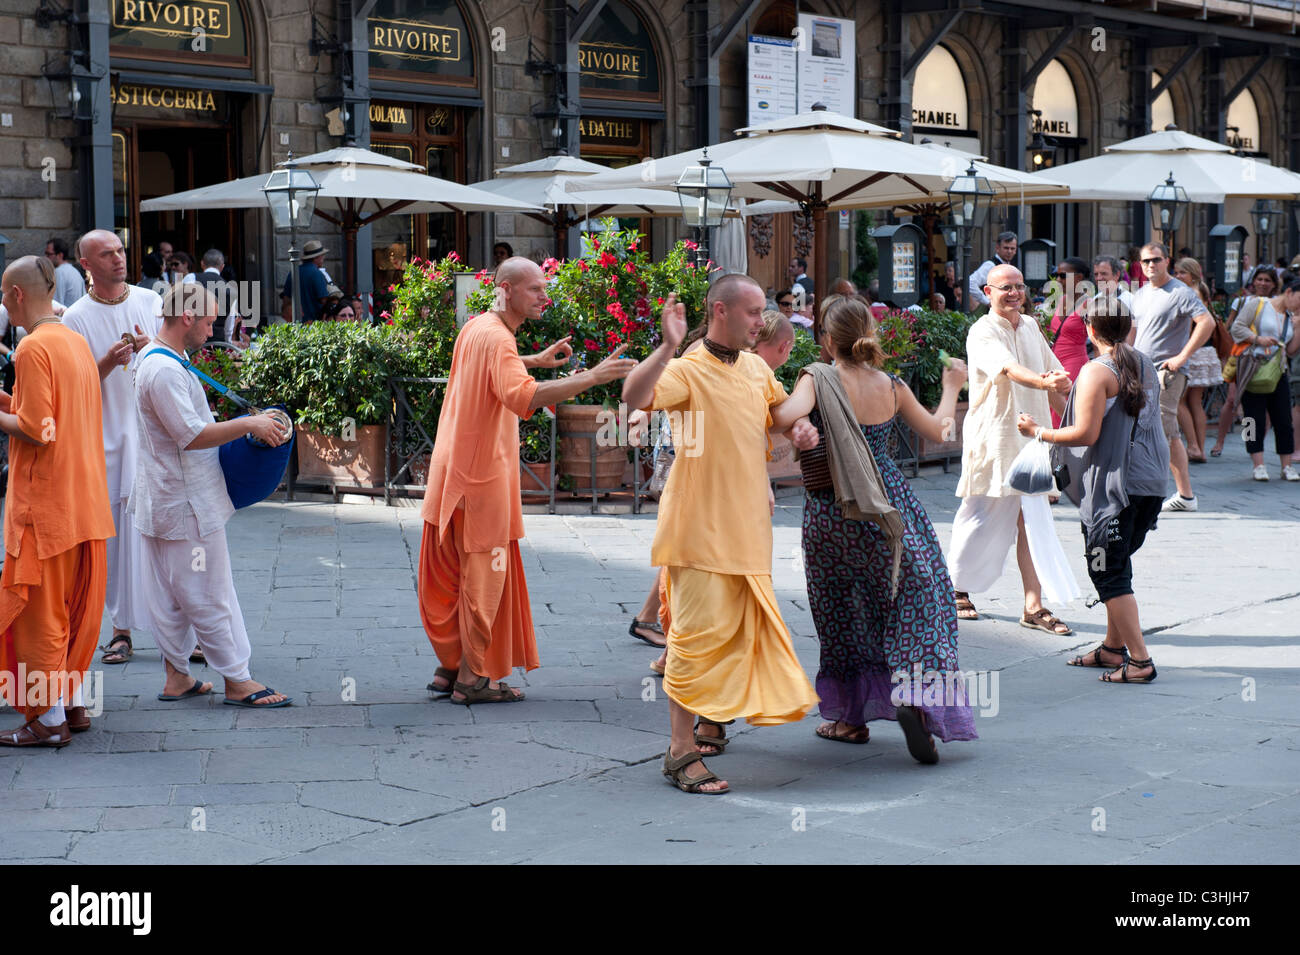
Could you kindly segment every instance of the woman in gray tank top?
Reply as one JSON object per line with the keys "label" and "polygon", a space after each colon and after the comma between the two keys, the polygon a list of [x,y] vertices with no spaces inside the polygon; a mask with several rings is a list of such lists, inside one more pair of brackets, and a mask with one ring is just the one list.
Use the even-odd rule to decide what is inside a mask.
{"label": "woman in gray tank top", "polygon": [[1104,682],[1149,683],[1158,675],[1143,639],[1137,603],[1132,588],[1132,556],[1155,526],[1167,488],[1168,446],[1160,419],[1158,373],[1149,358],[1124,343],[1132,323],[1127,314],[1108,314],[1092,308],[1083,316],[1098,357],[1083,368],[1075,382],[1059,429],[1042,428],[1030,415],[1021,415],[1017,426],[1022,434],[1053,444],[1053,458],[1064,493],[1079,507],[1089,575],[1107,612],[1107,634],[1100,646],[1067,662],[1072,666],[1105,668]]}

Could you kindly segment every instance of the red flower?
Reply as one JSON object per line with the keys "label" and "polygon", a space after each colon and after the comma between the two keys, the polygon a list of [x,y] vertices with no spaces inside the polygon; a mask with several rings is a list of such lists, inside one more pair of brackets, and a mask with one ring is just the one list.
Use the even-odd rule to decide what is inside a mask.
{"label": "red flower", "polygon": [[600,244],[599,239],[593,236],[591,240],[592,247],[594,251],[598,251],[600,248]]}
{"label": "red flower", "polygon": [[657,297],[656,300],[656,304],[661,305],[665,304],[665,299],[662,297]]}
{"label": "red flower", "polygon": [[601,253],[597,260],[598,265],[605,268],[609,268],[618,264],[618,258],[607,251]]}
{"label": "red flower", "polygon": [[559,268],[559,262],[555,257],[551,257],[544,260],[542,267],[549,274],[553,274],[555,270]]}
{"label": "red flower", "polygon": [[482,283],[487,277],[487,270],[482,268],[475,276],[476,280]]}
{"label": "red flower", "polygon": [[699,248],[698,244],[691,240],[683,240],[683,244],[686,249],[693,251],[697,250]]}
{"label": "red flower", "polygon": [[454,250],[448,253],[447,258],[452,261],[459,262],[460,258]]}
{"label": "red flower", "polygon": [[616,285],[611,285],[607,290],[607,297],[614,298],[617,296],[617,289]]}
{"label": "red flower", "polygon": [[627,262],[624,267],[626,272],[630,274],[634,272],[635,270],[633,263]]}
{"label": "red flower", "polygon": [[584,347],[589,351],[591,351],[599,349],[599,343],[587,337],[584,341]]}
{"label": "red flower", "polygon": [[629,243],[628,247],[629,251],[634,251],[638,248],[639,238],[635,238]]}
{"label": "red flower", "polygon": [[651,311],[648,301],[643,297],[637,299],[634,305],[634,309],[637,315],[643,318],[649,316]]}
{"label": "red flower", "polygon": [[579,266],[581,271],[588,271],[589,267],[585,261],[580,261]]}
{"label": "red flower", "polygon": [[606,306],[607,313],[621,321],[626,321],[627,317],[620,302],[615,302]]}
{"label": "red flower", "polygon": [[622,344],[622,340],[615,331],[610,330],[606,332],[606,339],[609,349],[615,349]]}

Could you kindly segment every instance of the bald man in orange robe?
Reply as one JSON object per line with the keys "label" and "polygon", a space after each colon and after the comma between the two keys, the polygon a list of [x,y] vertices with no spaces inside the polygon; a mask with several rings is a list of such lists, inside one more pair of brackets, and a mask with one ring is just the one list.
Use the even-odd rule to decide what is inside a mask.
{"label": "bald man in orange robe", "polygon": [[559,367],[572,355],[565,338],[535,356],[519,357],[515,334],[525,320],[539,318],[549,299],[544,271],[529,259],[514,256],[501,264],[496,273],[497,294],[493,309],[471,318],[458,334],[431,461],[422,514],[424,521],[418,591],[423,624],[441,664],[428,688],[458,704],[517,701],[524,695],[501,681],[515,667],[533,669],[540,665],[518,540],[524,535],[519,482],[519,421],[541,408],[572,397],[592,387],[625,377],[637,363],[619,357],[622,347],[593,368],[561,379],[538,382],[526,372],[529,367]]}
{"label": "bald man in orange robe", "polygon": [[104,607],[107,567],[105,540],[115,535],[107,492],[98,367],[84,338],[63,326],[52,310],[53,270],[46,259],[27,255],[8,267],[0,280],[3,302],[15,324],[29,332],[15,352],[16,382],[13,397],[0,390],[0,427],[10,435],[10,469],[4,527],[6,557],[0,581],[0,688],[6,703],[22,711],[27,723],[18,729],[0,734],[0,745],[62,747],[71,741],[71,733],[90,729],[81,686],[94,652]]}

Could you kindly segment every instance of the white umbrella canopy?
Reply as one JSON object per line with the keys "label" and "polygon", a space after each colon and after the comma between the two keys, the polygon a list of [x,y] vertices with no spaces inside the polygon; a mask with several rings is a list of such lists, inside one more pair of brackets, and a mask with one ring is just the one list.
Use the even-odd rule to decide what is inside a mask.
{"label": "white umbrella canopy", "polygon": [[[355,239],[357,229],[377,219],[399,211],[405,214],[488,211],[493,212],[541,211],[541,207],[529,202],[505,197],[428,175],[423,167],[365,149],[346,146],[276,164],[308,169],[321,187],[316,199],[315,215],[342,228],[345,244],[345,281],[349,288],[355,287]],[[142,201],[141,211],[255,208],[268,206],[263,187],[268,177],[262,174]]]}
{"label": "white umbrella canopy", "polygon": [[826,289],[827,209],[894,207],[912,203],[947,202],[946,188],[968,167],[941,151],[903,142],[887,128],[816,108],[809,112],[736,131],[745,137],[596,175],[581,184],[584,191],[632,186],[671,187],[686,168],[698,164],[705,155],[724,170],[735,185],[732,195],[744,199],[796,201],[812,212],[814,228],[815,287]]}
{"label": "white umbrella canopy", "polygon": [[1228,146],[1171,128],[1106,147],[1102,155],[1054,167],[1050,171],[1051,177],[1067,185],[1070,190],[1069,201],[1120,200],[1145,201],[1155,187],[1162,184],[1172,175],[1176,185],[1183,188],[1192,202],[1218,204],[1229,198],[1279,197],[1290,198],[1300,195],[1300,175],[1249,157],[1238,156]]}
{"label": "white umbrella canopy", "polygon": [[587,219],[603,216],[677,216],[681,214],[680,202],[675,194],[653,189],[634,187],[591,193],[583,191],[582,182],[592,176],[611,171],[609,167],[590,162],[561,153],[547,158],[500,169],[494,179],[474,183],[472,187],[506,198],[544,208],[540,211],[524,211],[525,215],[551,226],[555,233],[556,255],[563,256],[568,228]]}

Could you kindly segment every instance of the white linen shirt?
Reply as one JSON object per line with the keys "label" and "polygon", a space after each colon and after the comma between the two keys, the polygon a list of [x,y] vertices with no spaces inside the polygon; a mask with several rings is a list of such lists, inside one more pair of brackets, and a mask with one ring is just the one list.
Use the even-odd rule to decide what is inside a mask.
{"label": "white linen shirt", "polygon": [[1009,364],[1018,364],[1033,372],[1062,371],[1063,367],[1050,348],[1033,316],[1021,315],[1018,329],[1013,329],[1009,321],[990,311],[971,325],[967,340],[967,359],[970,401],[963,427],[962,471],[956,493],[960,497],[978,496],[997,497],[1017,495],[1021,493],[1004,485],[1006,475],[1019,452],[1031,439],[1021,436],[1017,429],[1018,414],[1028,412],[1041,424],[1050,425],[1050,407],[1047,391],[1028,387],[1012,381],[1002,370]]}
{"label": "white linen shirt", "polygon": [[[178,354],[157,340],[147,348],[136,374],[137,420],[139,431],[139,456],[134,489],[128,507],[141,534],[166,540],[188,540],[196,521],[201,538],[223,527],[235,510],[227,492],[219,458],[219,448],[184,450],[207,425],[215,423],[200,380],[171,356]],[[148,353],[157,348],[171,355]]]}

